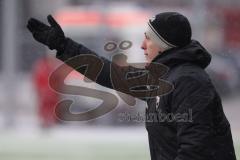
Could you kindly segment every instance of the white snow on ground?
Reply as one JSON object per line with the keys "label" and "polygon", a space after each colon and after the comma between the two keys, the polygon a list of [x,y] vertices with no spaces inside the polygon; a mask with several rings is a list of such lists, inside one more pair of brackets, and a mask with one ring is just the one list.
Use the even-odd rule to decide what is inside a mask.
{"label": "white snow on ground", "polygon": [[[101,126],[93,127],[88,126],[84,123],[78,122],[68,125],[57,126],[45,131],[41,130],[39,127],[39,122],[36,115],[36,107],[34,101],[28,102],[34,99],[32,93],[32,88],[27,81],[18,87],[19,95],[17,101],[18,107],[14,116],[15,124],[12,128],[5,127],[5,118],[7,117],[4,110],[9,106],[3,104],[4,99],[2,98],[5,92],[0,92],[0,101],[1,105],[0,112],[0,159],[9,160],[17,160],[21,159],[28,160],[35,160],[39,159],[44,160],[78,159],[91,160],[95,159],[99,160],[104,159],[104,160],[111,159],[119,160],[121,159],[130,160],[135,159],[142,160],[149,159],[149,154],[147,132],[144,126],[138,127],[106,127]],[[240,96],[236,96],[223,100],[223,104],[226,115],[230,122],[234,141],[237,146],[236,150],[240,159]]]}

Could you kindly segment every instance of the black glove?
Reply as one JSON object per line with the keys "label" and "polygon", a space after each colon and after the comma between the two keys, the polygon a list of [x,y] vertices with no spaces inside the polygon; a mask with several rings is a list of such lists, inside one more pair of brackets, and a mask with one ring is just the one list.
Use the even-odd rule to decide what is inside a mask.
{"label": "black glove", "polygon": [[27,27],[33,35],[33,36],[38,42],[43,43],[43,44],[48,46],[51,50],[55,49],[59,51],[63,51],[64,50],[65,42],[66,37],[65,39],[64,33],[60,26],[51,15],[47,15],[49,16],[47,18],[50,25],[50,26],[47,25],[43,23],[38,20],[33,18],[29,19],[27,26]]}

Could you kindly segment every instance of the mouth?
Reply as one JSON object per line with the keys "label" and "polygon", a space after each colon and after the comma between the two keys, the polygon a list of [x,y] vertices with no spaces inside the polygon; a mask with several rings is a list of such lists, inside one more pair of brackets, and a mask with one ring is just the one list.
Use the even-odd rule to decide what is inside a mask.
{"label": "mouth", "polygon": [[148,61],[149,59],[148,54],[145,54],[145,60]]}

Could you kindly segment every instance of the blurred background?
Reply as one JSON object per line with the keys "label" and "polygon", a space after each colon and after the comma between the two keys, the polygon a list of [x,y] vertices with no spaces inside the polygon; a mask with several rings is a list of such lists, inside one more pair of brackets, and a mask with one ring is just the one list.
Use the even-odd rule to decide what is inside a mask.
{"label": "blurred background", "polygon": [[[48,14],[52,14],[62,26],[66,36],[70,37],[76,41],[85,45],[95,51],[100,55],[110,59],[115,55],[122,53],[128,57],[128,63],[141,62],[144,58],[140,46],[144,36],[146,21],[155,14],[166,11],[178,11],[188,17],[193,29],[193,38],[201,42],[213,56],[212,63],[207,69],[218,91],[222,97],[225,112],[231,124],[237,157],[240,159],[240,70],[240,0],[234,0],[180,0],[176,1],[162,0],[120,0],[35,0],[0,0],[0,111],[0,159],[9,160],[21,159],[28,160],[56,160],[67,159],[71,160],[80,159],[88,160],[115,159],[136,159],[145,160],[150,159],[147,136],[143,122],[130,121],[121,117],[127,113],[131,115],[144,114],[146,104],[137,99],[134,106],[130,106],[122,99],[122,95],[93,83],[83,82],[83,77],[74,71],[65,79],[65,83],[77,86],[83,86],[107,92],[116,96],[119,101],[117,107],[111,112],[96,119],[88,121],[66,122],[56,119],[53,112],[55,104],[63,99],[70,99],[74,101],[71,110],[76,113],[87,111],[96,107],[101,104],[100,100],[95,98],[58,93],[52,90],[48,84],[49,75],[62,63],[54,58],[56,51],[51,51],[35,41],[26,28],[27,21],[30,17],[34,17],[42,21],[47,22],[46,18]],[[125,49],[120,47],[123,40],[132,41],[132,47]],[[108,52],[103,48],[109,42],[114,42],[117,46]]]}

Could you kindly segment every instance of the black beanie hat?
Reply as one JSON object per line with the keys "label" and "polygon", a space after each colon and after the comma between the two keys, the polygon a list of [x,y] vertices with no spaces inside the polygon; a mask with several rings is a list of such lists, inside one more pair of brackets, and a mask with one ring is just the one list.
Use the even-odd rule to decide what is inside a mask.
{"label": "black beanie hat", "polygon": [[187,18],[179,13],[175,12],[166,12],[158,14],[157,15],[149,20],[148,25],[151,31],[152,32],[156,34],[158,38],[168,46],[170,46],[166,48],[181,47],[182,47],[190,43],[192,34],[191,27],[189,22]]}

